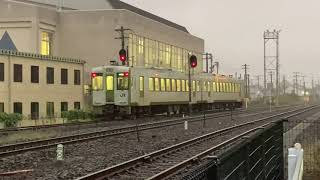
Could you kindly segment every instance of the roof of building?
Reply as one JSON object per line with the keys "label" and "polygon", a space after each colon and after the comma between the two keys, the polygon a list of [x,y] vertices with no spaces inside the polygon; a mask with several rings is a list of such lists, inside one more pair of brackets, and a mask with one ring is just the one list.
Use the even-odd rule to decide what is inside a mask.
{"label": "roof of building", "polygon": [[39,54],[31,53],[22,52],[14,51],[10,50],[0,49],[0,55],[11,56],[23,57],[28,58],[43,60],[54,61],[69,63],[81,64],[85,64],[86,62],[86,61],[78,59],[69,58],[53,56],[48,56]]}
{"label": "roof of building", "polygon": [[[66,1],[67,0],[63,1],[63,5],[62,9],[67,10],[74,10],[93,9],[91,10],[98,9],[107,9],[111,7],[113,9],[125,9],[140,15],[151,19],[166,25],[182,31],[188,33],[189,33],[186,27],[182,26],[170,21],[153,14],[136,7],[118,0],[70,0]],[[12,1],[34,4],[40,6],[46,6],[52,8],[57,8],[58,4],[59,1],[55,0],[14,0]]]}
{"label": "roof of building", "polygon": [[106,0],[114,7],[112,8],[119,9],[126,9],[133,12],[143,16],[159,22],[167,25],[174,28],[185,32],[188,33],[188,30],[184,27],[175,23],[172,22],[160,17],[148,12],[133,6],[129,4],[123,2],[119,0]]}
{"label": "roof of building", "polygon": [[5,31],[5,32],[0,40],[0,49],[15,51],[17,51],[17,49],[15,45],[7,31]]}

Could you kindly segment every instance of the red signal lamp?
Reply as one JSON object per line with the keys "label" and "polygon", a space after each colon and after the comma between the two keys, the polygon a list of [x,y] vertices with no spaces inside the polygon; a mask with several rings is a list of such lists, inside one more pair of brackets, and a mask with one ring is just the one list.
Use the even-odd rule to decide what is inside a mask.
{"label": "red signal lamp", "polygon": [[91,77],[94,78],[97,76],[97,73],[91,73]]}
{"label": "red signal lamp", "polygon": [[190,64],[191,68],[195,68],[197,65],[197,57],[195,55],[191,55],[190,58]]}
{"label": "red signal lamp", "polygon": [[119,57],[120,61],[124,62],[125,60],[126,62],[126,57],[127,59],[126,54],[126,50],[125,49],[121,49],[119,52]]}

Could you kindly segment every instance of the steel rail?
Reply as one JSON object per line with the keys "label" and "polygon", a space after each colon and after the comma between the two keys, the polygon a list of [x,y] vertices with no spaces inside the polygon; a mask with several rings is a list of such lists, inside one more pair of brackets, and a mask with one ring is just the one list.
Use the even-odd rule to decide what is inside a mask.
{"label": "steel rail", "polygon": [[[190,144],[195,143],[201,141],[206,138],[208,139],[208,138],[236,129],[249,125],[255,124],[255,123],[270,119],[281,116],[283,116],[290,113],[295,112],[293,116],[292,114],[290,117],[295,116],[298,114],[300,114],[318,107],[319,106],[312,106],[310,107],[299,109],[303,111],[299,112],[298,113],[297,110],[293,110],[274,115],[268,117],[262,118],[252,121],[237,125],[226,128],[194,138],[184,142],[174,145],[168,147],[139,157],[133,159],[105,169],[87,175],[82,177],[78,178],[78,180],[97,179],[102,179],[107,178],[113,175],[126,170],[130,168],[139,164],[141,164],[146,161],[152,161],[150,160],[168,153],[169,152],[177,151],[177,149],[190,146]],[[160,174],[158,174],[159,176],[160,177],[176,169],[175,167],[172,167],[173,169],[168,170],[169,172],[165,171]],[[288,116],[284,118],[288,118],[289,116]]]}
{"label": "steel rail", "polygon": [[[139,131],[143,131],[153,129],[171,126],[181,124],[185,122],[183,121],[195,122],[199,121],[203,121],[203,115],[185,118],[174,119],[150,123],[146,123],[138,125],[134,125],[120,128],[105,130],[98,131],[67,136],[53,138],[42,140],[31,141],[13,144],[9,144],[0,146],[0,157],[17,154],[29,151],[48,148],[56,146],[59,144],[69,144],[87,141],[106,137],[125,134]],[[218,116],[212,115],[208,115],[204,118],[207,120],[214,118],[225,117],[225,115]],[[271,118],[274,116],[270,117]]]}

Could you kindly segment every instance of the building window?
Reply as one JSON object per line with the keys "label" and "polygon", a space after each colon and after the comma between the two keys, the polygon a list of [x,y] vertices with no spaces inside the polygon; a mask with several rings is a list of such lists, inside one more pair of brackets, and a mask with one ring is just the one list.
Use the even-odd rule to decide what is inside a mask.
{"label": "building window", "polygon": [[52,34],[47,32],[42,32],[41,35],[41,54],[44,55],[52,55]]}
{"label": "building window", "polygon": [[74,70],[74,84],[76,85],[80,85],[81,83],[81,81],[80,70]]}
{"label": "building window", "polygon": [[50,117],[48,118],[54,117],[54,102],[47,102],[46,113],[47,111],[47,117]]}
{"label": "building window", "polygon": [[39,119],[39,103],[37,102],[31,102],[31,119],[34,120]]}
{"label": "building window", "polygon": [[61,69],[61,84],[68,84],[68,69]]}
{"label": "building window", "polygon": [[68,111],[68,102],[61,102],[61,112],[65,112]]}
{"label": "building window", "polygon": [[4,111],[4,103],[2,101],[0,104],[0,113],[3,113]]}
{"label": "building window", "polygon": [[74,109],[79,110],[81,109],[80,102],[74,102]]}
{"label": "building window", "polygon": [[14,64],[14,82],[22,82],[22,65],[20,64]]}
{"label": "building window", "polygon": [[54,68],[50,67],[47,67],[47,84],[54,84]]}
{"label": "building window", "polygon": [[0,81],[4,81],[4,63],[0,63]]}
{"label": "building window", "polygon": [[13,106],[14,112],[15,113],[23,114],[22,113],[22,103],[20,102],[14,102],[14,108]]}
{"label": "building window", "polygon": [[31,83],[39,83],[39,66],[31,66]]}

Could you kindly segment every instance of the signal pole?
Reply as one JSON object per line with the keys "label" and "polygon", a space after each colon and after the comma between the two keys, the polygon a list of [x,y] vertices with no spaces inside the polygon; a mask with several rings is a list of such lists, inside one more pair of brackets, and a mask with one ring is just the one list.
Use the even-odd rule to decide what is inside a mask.
{"label": "signal pole", "polygon": [[245,97],[248,98],[248,76],[247,72],[249,65],[245,64],[241,66],[243,67],[242,70],[243,68],[245,72],[244,76],[245,86]]}
{"label": "signal pole", "polygon": [[[124,51],[125,47],[125,39],[126,39],[130,38],[125,36],[125,31],[128,31],[132,29],[124,28],[122,25],[119,29],[115,29],[115,31],[120,33],[120,37],[116,37],[115,39],[120,39],[121,41],[121,49],[123,49]],[[124,61],[123,60],[122,65],[124,65],[127,63]],[[128,45],[127,47],[127,51],[126,49],[127,55],[128,58]],[[129,62],[127,64],[129,67]]]}

